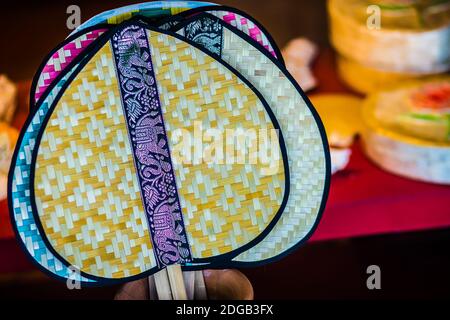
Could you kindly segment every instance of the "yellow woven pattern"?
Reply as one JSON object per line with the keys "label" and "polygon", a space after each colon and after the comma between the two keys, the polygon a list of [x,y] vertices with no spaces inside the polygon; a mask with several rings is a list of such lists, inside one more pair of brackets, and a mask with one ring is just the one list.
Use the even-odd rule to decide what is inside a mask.
{"label": "yellow woven pattern", "polygon": [[67,261],[81,270],[96,276],[115,278],[136,275],[156,265],[153,254],[147,221],[144,213],[125,121],[123,113],[110,45],[106,44],[92,59],[74,79],[58,103],[47,125],[39,147],[35,175],[35,189],[37,206],[42,225],[51,244]]}
{"label": "yellow woven pattern", "polygon": [[139,10],[133,10],[113,16],[107,18],[107,23],[110,24],[118,24],[124,21],[128,20],[132,18],[134,14],[139,12]]}
{"label": "yellow woven pattern", "polygon": [[234,260],[246,262],[258,261],[276,256],[299,242],[311,229],[317,217],[324,193],[326,172],[324,147],[318,126],[311,112],[303,99],[289,79],[284,75],[274,63],[257,49],[229,30],[224,28],[223,38],[222,57],[225,61],[235,68],[255,86],[268,103],[278,120],[286,143],[290,173],[290,195],[284,212],[280,220],[266,238],[258,244],[238,256]]}
{"label": "yellow woven pattern", "polygon": [[176,7],[172,7],[170,8],[171,14],[171,15],[175,15],[188,10],[191,8]]}
{"label": "yellow woven pattern", "polygon": [[[228,252],[249,242],[265,229],[279,209],[284,193],[285,179],[281,154],[279,154],[278,173],[265,176],[261,174],[261,164],[210,164],[203,162],[197,165],[191,165],[183,163],[174,164],[180,200],[184,215],[184,220],[193,257],[203,258]],[[191,46],[173,37],[149,31],[149,36],[152,54],[158,58],[153,60],[164,115],[165,125],[168,132],[172,154],[174,146],[172,130],[183,129],[193,135],[196,125],[200,121],[202,128],[214,128],[224,132],[239,126],[245,130],[250,128],[273,129],[273,125],[264,107],[255,94],[233,74],[212,58]]]}
{"label": "yellow woven pattern", "polygon": [[[142,13],[140,9],[137,9],[129,11],[117,15],[113,15],[113,16],[107,18],[107,23],[110,24],[118,24],[122,22],[130,19],[135,15]],[[191,8],[179,7],[167,7],[163,6],[160,10],[170,10],[170,15],[175,15],[184,11],[186,11],[190,9]],[[161,18],[162,17],[166,16],[163,14],[161,14]],[[155,13],[159,10],[155,9]]]}

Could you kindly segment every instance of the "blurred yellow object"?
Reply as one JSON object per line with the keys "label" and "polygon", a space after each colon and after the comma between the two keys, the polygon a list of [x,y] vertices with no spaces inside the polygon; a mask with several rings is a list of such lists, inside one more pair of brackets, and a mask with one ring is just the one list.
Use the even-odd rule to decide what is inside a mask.
{"label": "blurred yellow object", "polygon": [[3,122],[0,122],[0,201],[7,198],[7,186],[8,174],[11,160],[18,137],[18,131],[14,128]]}
{"label": "blurred yellow object", "polygon": [[350,160],[351,152],[350,148],[353,143],[356,136],[363,130],[361,112],[362,100],[354,96],[345,94],[317,94],[310,97],[311,101],[319,114],[324,124],[330,146],[332,169],[333,174],[345,168]]}
{"label": "blurred yellow object", "polygon": [[352,144],[356,135],[360,133],[363,129],[361,114],[362,99],[348,94],[317,94],[310,97],[311,101],[319,114],[324,124],[329,143],[332,147],[345,148],[350,147]]}
{"label": "blurred yellow object", "polygon": [[426,78],[430,74],[412,73],[404,73],[388,72],[365,66],[352,60],[351,60],[339,55],[337,58],[337,65],[340,78],[352,89],[363,94],[367,94],[387,86],[394,85],[394,84],[409,80]]}
{"label": "blurred yellow object", "polygon": [[346,15],[350,16],[356,21],[363,24],[367,22],[368,15],[372,12],[369,7],[375,4],[380,10],[380,18],[383,24],[383,29],[416,30],[428,30],[442,27],[448,23],[450,19],[450,12],[449,7],[450,1],[446,0],[341,0],[337,2],[341,7],[341,11]]}
{"label": "blurred yellow object", "polygon": [[[448,139],[450,118],[448,118],[444,132],[446,141],[437,141],[442,139],[442,122],[431,115],[438,106],[426,106],[422,99],[417,98],[422,106],[418,108],[417,103],[411,104],[411,95],[420,91],[429,96],[429,101],[433,104],[439,104],[438,109],[443,110],[443,119],[448,116],[446,103],[445,83],[450,83],[450,77],[441,77],[433,80],[419,81],[413,81],[372,93],[365,101],[362,108],[362,113],[365,129],[362,134],[365,152],[369,158],[387,171],[406,177],[433,183],[450,184],[450,143]],[[443,94],[437,94],[438,87],[430,89],[429,84],[443,86]],[[421,116],[416,118],[417,112],[422,112]],[[408,123],[404,122],[406,116]]]}
{"label": "blurred yellow object", "polygon": [[18,131],[14,128],[3,122],[0,122],[0,173],[8,174],[9,169],[12,156],[18,137]]}
{"label": "blurred yellow object", "polygon": [[9,123],[12,121],[17,104],[17,89],[16,85],[12,82],[4,75],[0,75],[0,121],[3,121]]}

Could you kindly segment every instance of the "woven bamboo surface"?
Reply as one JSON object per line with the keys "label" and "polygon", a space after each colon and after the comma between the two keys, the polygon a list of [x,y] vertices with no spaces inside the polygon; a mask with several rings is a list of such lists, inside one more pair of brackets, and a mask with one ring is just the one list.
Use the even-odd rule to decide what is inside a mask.
{"label": "woven bamboo surface", "polygon": [[[134,175],[130,148],[127,142],[123,115],[118,105],[119,98],[110,49],[106,45],[79,73],[58,103],[46,127],[39,149],[35,177],[36,200],[41,221],[52,245],[65,259],[90,274],[114,278],[135,275],[154,266],[149,240],[140,204]],[[182,206],[189,209],[185,219],[193,255],[202,258],[231,251],[253,240],[270,222],[279,208],[284,194],[284,173],[281,154],[277,154],[279,172],[265,176],[260,165],[232,165],[175,167]],[[221,64],[197,50],[172,37],[153,34],[149,37],[155,58],[154,62],[168,131],[183,126],[188,130],[192,124],[185,120],[187,115],[192,116],[192,104],[197,114],[190,119],[197,119],[208,127],[221,126],[226,129],[232,127],[273,129],[273,125],[262,104],[251,90]],[[182,77],[189,76],[184,89],[192,92],[186,105],[179,96],[186,94],[175,79],[168,76]],[[118,172],[126,172],[119,179]],[[212,78],[204,82],[205,75]],[[110,187],[117,184],[118,190]]]}
{"label": "woven bamboo surface", "polygon": [[283,133],[288,151],[288,158],[290,170],[291,182],[289,199],[284,213],[277,225],[262,242],[235,258],[236,261],[247,262],[255,262],[277,256],[300,242],[311,229],[316,221],[322,201],[325,185],[325,155],[321,136],[316,121],[300,94],[293,85],[272,61],[253,46],[226,28],[224,28],[222,54],[222,58],[241,73],[245,77],[262,93],[278,120]]}
{"label": "woven bamboo surface", "polygon": [[[174,168],[181,206],[185,209],[184,219],[193,256],[203,258],[225,253],[238,248],[252,240],[265,229],[280,207],[283,198],[285,182],[283,165],[279,148],[270,151],[279,153],[274,155],[278,163],[269,164],[279,169],[271,175],[264,175],[264,164],[260,163],[209,164],[204,162],[199,164],[185,164],[175,161]],[[173,133],[175,129],[186,130],[190,136],[194,136],[195,127],[200,126],[206,129],[217,129],[222,132],[239,127],[245,131],[250,129],[275,130],[268,114],[255,94],[235,76],[214,59],[195,48],[173,37],[149,31],[151,50],[155,57],[164,57],[164,59],[154,59],[154,66],[162,100],[165,123],[173,154]],[[269,144],[263,148],[272,148]],[[262,149],[263,153],[269,151]]]}
{"label": "woven bamboo surface", "polygon": [[27,249],[28,253],[38,264],[51,273],[58,276],[66,278],[70,276],[72,280],[91,281],[83,277],[70,271],[58,258],[54,256],[45,243],[37,227],[32,210],[31,203],[30,167],[31,165],[31,155],[36,146],[35,142],[44,119],[53,100],[77,66],[71,69],[49,93],[40,105],[39,110],[33,117],[32,121],[26,129],[24,136],[20,142],[20,146],[16,162],[11,165],[15,165],[16,169],[12,178],[12,190],[11,194],[13,207],[15,228],[17,229],[22,245]]}
{"label": "woven bamboo surface", "polygon": [[145,271],[156,265],[152,249],[147,221],[142,202],[120,98],[110,45],[106,44],[78,74],[70,84],[57,104],[44,131],[39,147],[35,171],[35,194],[38,213],[44,230],[52,246],[67,261],[81,270],[97,276],[112,278],[128,277]]}
{"label": "woven bamboo surface", "polygon": [[44,92],[51,84],[60,73],[64,71],[75,58],[80,54],[93,42],[102,34],[105,32],[105,29],[99,29],[97,30],[93,30],[81,35],[63,46],[52,55],[46,63],[42,70],[37,82],[34,94],[35,102],[41,97]]}
{"label": "woven bamboo surface", "polygon": [[276,54],[267,36],[253,21],[238,14],[232,12],[226,11],[216,10],[207,12],[219,18],[227,23],[233,27],[243,32],[251,37],[260,44],[272,55],[276,58]]}
{"label": "woven bamboo surface", "polygon": [[[79,54],[83,52],[85,48],[99,37],[105,30],[100,29],[87,32],[81,35],[58,50],[46,63],[38,79],[35,90],[35,100],[36,102],[55,79]],[[270,53],[276,57],[275,52],[266,34],[252,21],[240,15],[231,12],[218,10],[216,11],[207,11],[211,14],[216,16],[227,23],[250,36],[256,41],[266,48]],[[149,10],[141,11],[137,9],[124,13],[118,15],[114,15],[101,22],[105,22],[109,24],[117,24],[130,19],[137,14],[147,16],[151,16],[161,14],[161,18],[166,14],[174,15],[190,9],[188,7],[184,8],[175,8],[167,9],[166,12],[155,10]]]}

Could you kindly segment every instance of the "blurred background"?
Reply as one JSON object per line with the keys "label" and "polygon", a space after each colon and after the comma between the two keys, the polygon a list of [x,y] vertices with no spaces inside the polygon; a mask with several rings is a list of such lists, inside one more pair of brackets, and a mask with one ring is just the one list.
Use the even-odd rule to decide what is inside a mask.
{"label": "blurred background", "polygon": [[[344,20],[335,22],[334,38],[330,38],[330,23],[326,0],[222,0],[220,4],[235,7],[251,15],[264,26],[281,49],[289,69],[296,77],[310,97],[320,105],[328,134],[337,131],[330,143],[335,152],[335,162],[337,173],[333,175],[329,201],[318,230],[307,244],[285,259],[264,267],[240,270],[252,281],[256,299],[371,299],[450,298],[450,189],[448,181],[419,181],[403,172],[396,174],[385,168],[378,158],[365,145],[358,125],[361,120],[354,119],[343,124],[335,118],[344,118],[348,106],[356,104],[360,109],[366,96],[377,90],[380,82],[409,80],[437,74],[442,77],[448,76],[449,27],[448,11],[442,16],[408,15],[390,21],[389,30],[402,30],[405,38],[420,36],[420,32],[439,32],[431,41],[418,46],[416,60],[401,67],[402,56],[389,66],[382,52],[367,53],[362,57],[369,57],[374,61],[358,61],[360,51],[370,47],[376,39],[352,37],[347,31],[345,24],[353,19],[367,29],[364,20],[358,18],[367,11],[342,10]],[[20,129],[27,115],[30,82],[43,58],[71,32],[66,28],[67,6],[75,4],[81,8],[82,22],[103,11],[140,1],[41,1],[9,1],[0,3],[2,39],[0,54],[0,74],[7,75],[17,92],[17,108],[10,120],[11,126]],[[48,277],[36,269],[27,259],[14,238],[10,223],[6,199],[0,202],[0,298],[112,299],[119,287],[90,288],[68,291],[65,285]],[[405,143],[421,145],[417,139],[425,139],[427,144],[438,144],[443,153],[436,167],[448,168],[450,164],[448,137],[423,137],[416,132],[404,132],[395,124],[400,135],[415,137]],[[367,269],[372,264],[381,268],[381,290],[369,290],[366,285]],[[446,117],[449,111],[448,79],[437,85],[438,95]],[[428,54],[437,51],[433,57],[440,60],[428,69]],[[423,10],[415,1],[399,1],[407,5],[413,2],[414,10]],[[398,1],[380,1],[397,9]],[[433,162],[428,162],[418,169],[427,171]],[[354,66],[342,66],[342,56]],[[334,106],[335,110],[342,106],[343,113],[328,110]],[[438,5],[448,5],[448,1],[437,1]],[[364,10],[371,1],[362,1]],[[439,171],[436,179],[447,176]],[[376,145],[373,141],[366,140],[366,145]],[[371,26],[377,29],[376,18]],[[289,42],[300,37],[300,42]],[[347,40],[351,46],[344,47]],[[348,0],[348,4],[359,2]],[[344,79],[352,73],[352,78]]]}

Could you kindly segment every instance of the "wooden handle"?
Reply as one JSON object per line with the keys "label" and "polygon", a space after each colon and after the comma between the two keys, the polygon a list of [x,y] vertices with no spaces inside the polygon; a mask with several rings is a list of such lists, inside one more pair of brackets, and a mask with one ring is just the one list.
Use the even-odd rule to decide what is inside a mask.
{"label": "wooden handle", "polygon": [[187,300],[187,295],[182,272],[181,267],[180,265],[171,265],[166,268],[168,277],[169,278],[170,286],[172,292],[172,296],[174,300]]}
{"label": "wooden handle", "polygon": [[159,301],[160,300],[172,300],[173,298],[172,294],[171,287],[169,280],[167,269],[163,269],[155,274],[153,276],[157,293]]}
{"label": "wooden handle", "polygon": [[183,271],[184,284],[185,284],[187,296],[188,300],[194,300],[195,294],[195,272],[193,271],[185,271],[184,273]]}
{"label": "wooden handle", "polygon": [[197,300],[207,300],[208,298],[207,291],[204,279],[203,272],[203,271],[199,270],[201,271],[194,271],[195,275],[194,290],[195,293],[194,298]]}
{"label": "wooden handle", "polygon": [[151,300],[173,300],[171,299],[180,300],[207,300],[207,293],[202,271],[192,271],[182,272],[181,268],[178,264],[177,266],[171,266],[158,272],[154,275],[148,277],[149,296]]}
{"label": "wooden handle", "polygon": [[153,276],[149,276],[147,282],[148,280],[148,290],[149,300],[156,300],[160,299],[158,297],[155,280],[154,276],[152,275]]}

